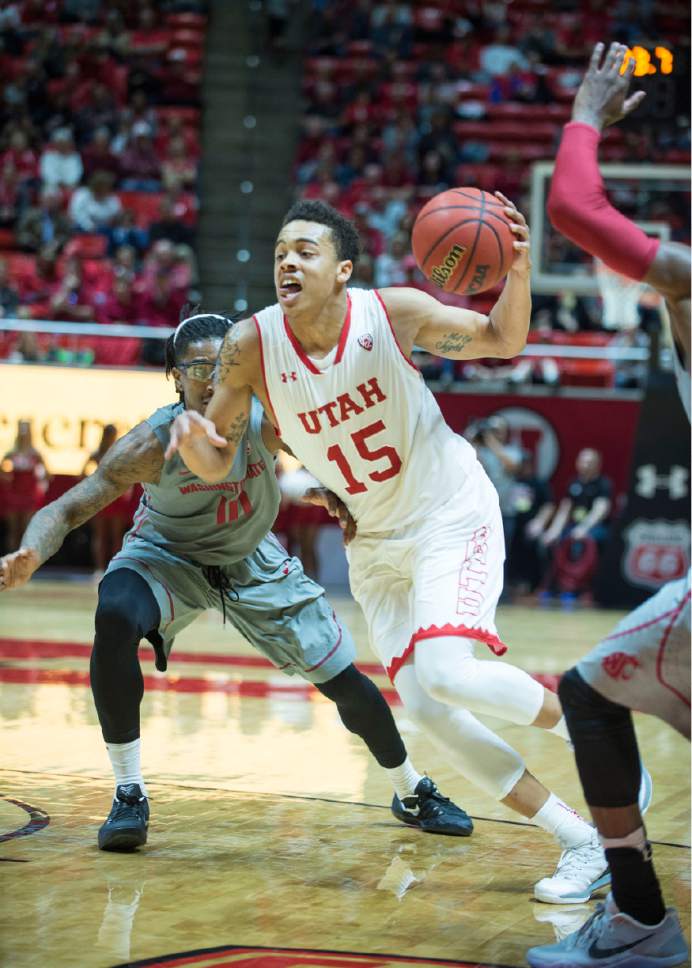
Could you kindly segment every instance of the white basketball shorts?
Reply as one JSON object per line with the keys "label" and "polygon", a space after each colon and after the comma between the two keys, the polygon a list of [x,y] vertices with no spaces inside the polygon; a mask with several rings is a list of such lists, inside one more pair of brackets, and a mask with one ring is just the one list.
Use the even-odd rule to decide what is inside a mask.
{"label": "white basketball shorts", "polygon": [[481,466],[477,462],[459,492],[448,502],[419,522],[395,531],[356,536],[347,549],[352,594],[364,612],[372,647],[382,662],[392,682],[419,642],[432,637],[453,636],[484,642],[497,656],[506,652],[506,646],[500,641],[495,624],[495,611],[503,586],[504,538],[497,493]]}

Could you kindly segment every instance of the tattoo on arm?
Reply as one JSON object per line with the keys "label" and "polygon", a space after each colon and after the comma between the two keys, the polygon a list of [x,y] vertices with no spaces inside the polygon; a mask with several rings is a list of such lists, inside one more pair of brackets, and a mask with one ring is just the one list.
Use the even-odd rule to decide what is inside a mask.
{"label": "tattoo on arm", "polygon": [[440,340],[434,344],[434,348],[441,354],[452,352],[460,352],[472,339],[471,335],[461,333],[454,332],[443,334]]}
{"label": "tattoo on arm", "polygon": [[163,462],[163,452],[161,446],[148,425],[141,424],[115,444],[107,454],[94,474],[77,484],[58,499],[40,510],[31,520],[20,544],[36,551],[42,563],[56,553],[68,533],[83,524],[127,490],[133,483],[158,481]]}
{"label": "tattoo on arm", "polygon": [[239,366],[240,347],[238,338],[234,326],[227,334],[224,339],[220,352],[215,375],[216,381],[222,383],[226,381],[230,375],[233,367]]}
{"label": "tattoo on arm", "polygon": [[233,421],[227,433],[225,434],[226,438],[232,445],[237,446],[246,431],[249,418],[249,412],[240,412]]}

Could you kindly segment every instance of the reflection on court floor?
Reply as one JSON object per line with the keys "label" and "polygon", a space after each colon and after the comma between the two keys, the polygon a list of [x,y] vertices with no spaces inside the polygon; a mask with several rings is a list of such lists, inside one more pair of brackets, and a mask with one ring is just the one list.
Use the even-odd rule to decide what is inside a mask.
{"label": "reflection on court floor", "polygon": [[[556,908],[531,901],[532,884],[553,869],[557,854],[546,836],[479,792],[451,770],[424,737],[414,730],[400,704],[393,707],[413,760],[475,817],[475,833],[468,841],[425,835],[397,823],[388,810],[391,794],[387,780],[358,741],[343,729],[331,704],[316,691],[267,667],[231,629],[206,616],[180,638],[167,676],[154,672],[151,649],[141,649],[147,685],[142,718],[143,764],[150,787],[152,816],[148,845],[134,855],[99,853],[95,835],[109,808],[113,785],[88,686],[89,641],[93,626],[94,590],[86,587],[41,583],[0,600],[0,718],[4,767],[0,775],[0,869],[3,884],[0,911],[1,962],[13,968],[99,968],[129,964],[294,966],[466,965],[523,966],[526,948],[576,929],[593,907]],[[654,801],[647,823],[667,900],[689,921],[689,746],[650,717],[637,717],[642,750],[655,782]],[[506,609],[499,619],[514,661],[535,673],[554,676],[614,623],[614,615],[598,613],[557,614]],[[572,757],[554,735],[491,723],[526,756],[529,767],[565,798],[582,807]],[[354,632],[362,663],[384,690],[392,687],[377,671],[353,603],[345,599],[336,605]]]}

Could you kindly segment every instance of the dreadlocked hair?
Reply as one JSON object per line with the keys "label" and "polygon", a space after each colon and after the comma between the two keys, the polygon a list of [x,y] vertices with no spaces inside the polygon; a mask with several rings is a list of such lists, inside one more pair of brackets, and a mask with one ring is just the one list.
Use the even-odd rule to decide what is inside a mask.
{"label": "dreadlocked hair", "polygon": [[190,344],[206,339],[217,337],[223,338],[237,319],[231,316],[199,312],[199,305],[186,304],[181,311],[181,321],[173,334],[167,339],[165,347],[165,375],[169,377],[178,360],[180,354],[185,351]]}

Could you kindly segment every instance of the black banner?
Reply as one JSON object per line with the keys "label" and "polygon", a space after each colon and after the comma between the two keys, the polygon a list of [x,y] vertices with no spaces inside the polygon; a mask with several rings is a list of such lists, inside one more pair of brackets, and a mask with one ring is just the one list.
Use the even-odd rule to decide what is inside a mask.
{"label": "black banner", "polygon": [[650,372],[646,395],[642,405],[636,436],[626,505],[614,525],[611,537],[603,554],[595,586],[595,599],[603,606],[631,609],[652,595],[664,584],[686,574],[690,564],[690,425],[681,403],[674,375],[657,369]]}

